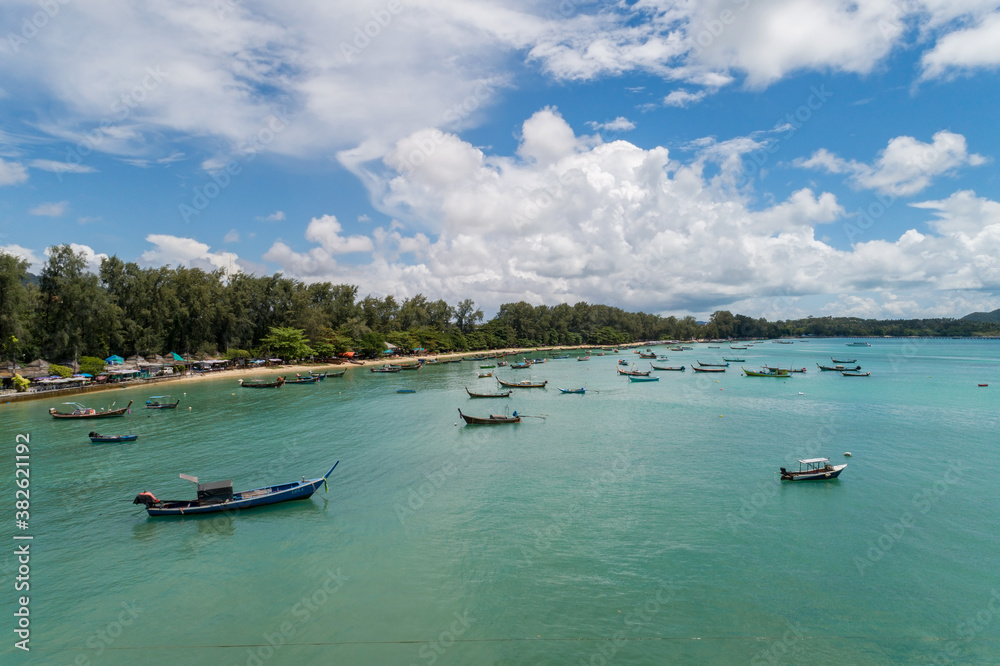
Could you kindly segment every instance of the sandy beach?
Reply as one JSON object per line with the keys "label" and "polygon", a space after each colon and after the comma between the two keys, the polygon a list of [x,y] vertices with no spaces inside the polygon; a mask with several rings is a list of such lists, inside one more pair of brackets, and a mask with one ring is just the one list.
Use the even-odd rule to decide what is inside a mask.
{"label": "sandy beach", "polygon": [[[395,363],[414,363],[418,358],[441,361],[452,359],[496,354],[513,355],[539,353],[539,349],[521,348],[507,348],[496,350],[451,353],[431,356],[411,356],[330,363],[315,363],[232,369],[198,373],[190,371],[172,376],[157,377],[110,384],[98,384],[72,388],[24,392],[5,391],[0,396],[0,404],[68,396],[77,394],[119,390],[139,387],[227,378],[272,378],[278,376],[292,377],[297,373],[336,371]],[[544,347],[545,351],[564,351],[594,348],[593,345]]]}

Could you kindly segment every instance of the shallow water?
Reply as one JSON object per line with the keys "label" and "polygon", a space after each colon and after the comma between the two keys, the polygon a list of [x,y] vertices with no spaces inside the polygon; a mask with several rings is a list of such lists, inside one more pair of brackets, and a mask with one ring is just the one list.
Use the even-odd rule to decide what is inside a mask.
{"label": "shallow water", "polygon": [[[595,664],[694,663],[1000,663],[1000,577],[997,392],[1000,388],[1000,346],[997,341],[873,341],[870,348],[846,348],[842,339],[754,345],[725,374],[659,372],[660,382],[630,383],[615,372],[618,357],[648,368],[635,354],[550,361],[528,370],[497,369],[500,377],[549,379],[547,389],[516,389],[508,400],[470,400],[463,390],[495,391],[496,381],[476,378],[479,363],[444,364],[387,376],[352,367],[343,378],[273,390],[242,390],[231,378],[175,385],[181,408],[146,413],[139,388],[83,396],[94,407],[135,400],[131,416],[107,421],[55,422],[45,412],[61,400],[3,405],[0,414],[10,462],[17,432],[31,437],[31,654],[14,649],[10,631],[0,653],[4,663],[205,663]],[[180,471],[208,480],[233,479],[236,490],[321,475],[338,459],[328,494],[229,516],[151,520],[131,499],[143,489],[169,499],[195,496]],[[780,484],[777,469],[816,455],[850,463],[839,481]],[[458,418],[457,408],[476,416],[511,410],[532,417],[512,426],[465,426]],[[733,351],[697,345],[694,351],[670,352],[670,365],[716,362]],[[738,369],[767,363],[809,369],[788,379],[747,378]],[[815,368],[832,357],[856,358],[871,378],[847,378]],[[96,425],[101,433],[138,432],[135,444],[93,445],[85,436]],[[7,584],[2,608],[12,614],[16,593]],[[562,395],[555,389],[584,385],[587,395]],[[12,487],[0,503],[8,516],[14,514]],[[1,563],[9,581],[17,564],[9,554]]]}

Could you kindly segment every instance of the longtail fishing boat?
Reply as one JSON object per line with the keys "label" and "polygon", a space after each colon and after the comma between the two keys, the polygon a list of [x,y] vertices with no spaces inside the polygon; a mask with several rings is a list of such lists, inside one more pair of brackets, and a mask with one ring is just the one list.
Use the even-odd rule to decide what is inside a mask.
{"label": "longtail fishing boat", "polygon": [[543,388],[548,384],[548,380],[540,382],[533,382],[530,380],[523,380],[519,382],[506,382],[498,378],[497,379],[501,386],[512,388]]}
{"label": "longtail fishing boat", "polygon": [[725,372],[727,367],[701,367],[693,365],[692,369],[697,372]]}
{"label": "longtail fishing boat", "polygon": [[514,423],[520,423],[521,419],[515,410],[512,416],[500,415],[491,415],[488,417],[477,417],[464,414],[460,408],[458,410],[461,417],[468,425],[488,425]]}
{"label": "longtail fishing boat", "polygon": [[698,360],[697,363],[702,367],[729,367],[729,362],[721,363],[705,363]]}
{"label": "longtail fishing boat", "polygon": [[858,371],[862,368],[859,364],[854,367],[847,367],[842,365],[828,366],[824,366],[817,363],[818,368],[822,371],[837,371],[841,372],[845,371],[854,372]]}
{"label": "longtail fishing boat", "polygon": [[138,434],[116,435],[102,435],[94,431],[91,431],[88,436],[92,443],[116,443],[137,441]]}
{"label": "longtail fishing boat", "polygon": [[627,370],[622,370],[618,367],[617,371],[619,375],[623,375],[631,377],[639,377],[651,375],[650,374],[651,371]]}
{"label": "longtail fishing boat", "polygon": [[275,381],[269,382],[259,379],[255,379],[247,380],[239,379],[238,382],[243,388],[254,388],[258,389],[269,388],[280,388],[285,382],[284,377],[278,377]]}
{"label": "longtail fishing boat", "polygon": [[741,370],[749,377],[769,377],[788,378],[792,375],[786,370],[771,370],[767,369],[764,371],[757,371],[749,370],[744,367]]}
{"label": "longtail fishing boat", "polygon": [[472,392],[466,387],[465,387],[468,394],[471,398],[502,398],[511,396],[512,391],[508,390],[509,391],[498,393],[476,393]]}
{"label": "longtail fishing boat", "polygon": [[326,485],[327,480],[339,463],[338,460],[325,476],[280,484],[234,493],[231,480],[200,484],[197,478],[183,474],[180,476],[197,484],[197,500],[158,500],[151,492],[143,492],[134,497],[133,504],[144,504],[149,516],[191,515],[225,511],[233,511],[311,497],[321,484]]}
{"label": "longtail fishing boat", "polygon": [[650,363],[651,369],[658,371],[685,371],[685,366],[674,367],[670,366],[660,366]]}
{"label": "longtail fishing boat", "polygon": [[89,419],[113,417],[123,417],[128,411],[132,403],[131,399],[126,407],[103,410],[96,410],[75,402],[67,402],[62,404],[75,406],[72,412],[58,412],[56,408],[52,408],[48,411],[53,418],[62,419]]}

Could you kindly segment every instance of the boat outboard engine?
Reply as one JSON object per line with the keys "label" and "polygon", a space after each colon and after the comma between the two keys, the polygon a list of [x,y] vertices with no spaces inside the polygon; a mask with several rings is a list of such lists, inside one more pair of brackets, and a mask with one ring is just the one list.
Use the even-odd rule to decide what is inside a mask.
{"label": "boat outboard engine", "polygon": [[158,503],[159,501],[153,494],[145,490],[134,498],[133,504],[143,504],[148,508]]}
{"label": "boat outboard engine", "polygon": [[786,468],[782,467],[780,469],[781,474],[783,475],[787,474]]}

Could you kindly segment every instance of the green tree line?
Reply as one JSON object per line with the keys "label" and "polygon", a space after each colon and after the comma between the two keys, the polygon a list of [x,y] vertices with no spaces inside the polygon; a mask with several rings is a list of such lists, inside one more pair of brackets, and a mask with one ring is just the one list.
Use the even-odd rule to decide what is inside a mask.
{"label": "green tree line", "polygon": [[263,277],[181,267],[144,267],[112,257],[103,260],[97,274],[88,270],[85,256],[64,245],[50,248],[48,259],[36,281],[28,272],[28,262],[0,251],[0,351],[5,359],[29,360],[39,357],[55,361],[76,360],[84,356],[144,355],[168,353],[248,356],[285,350],[289,355],[329,357],[351,349],[371,356],[382,352],[386,341],[406,350],[422,348],[429,352],[560,345],[617,345],[635,341],[704,338],[767,338],[797,335],[830,336],[964,336],[1000,334],[1000,324],[963,319],[873,320],[845,317],[826,317],[774,322],[723,311],[715,312],[708,322],[625,311],[612,306],[584,303],[534,306],[524,301],[503,304],[489,322],[471,298],[452,304],[418,295],[398,301],[393,295],[358,297],[358,286],[346,284],[306,283],[277,274]]}

